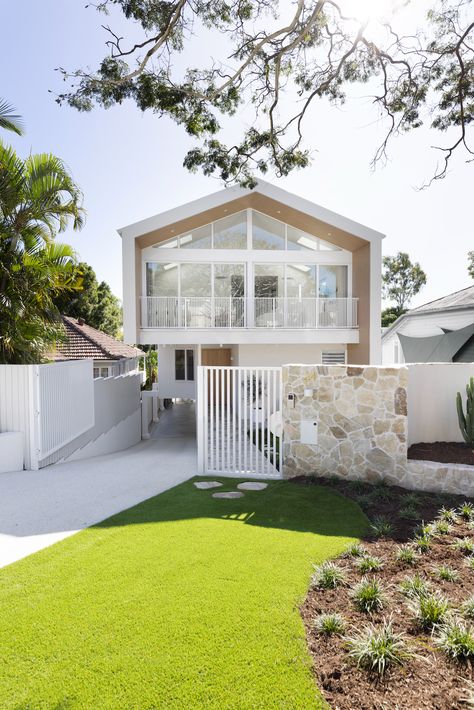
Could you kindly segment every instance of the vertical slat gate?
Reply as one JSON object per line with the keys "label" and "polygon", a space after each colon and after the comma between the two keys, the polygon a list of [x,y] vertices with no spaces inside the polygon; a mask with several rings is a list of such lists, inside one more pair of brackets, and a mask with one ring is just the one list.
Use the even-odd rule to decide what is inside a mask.
{"label": "vertical slat gate", "polygon": [[274,367],[260,368],[201,366],[198,381],[197,417],[200,424],[198,442],[199,469],[201,473],[280,478],[281,392],[281,368]]}

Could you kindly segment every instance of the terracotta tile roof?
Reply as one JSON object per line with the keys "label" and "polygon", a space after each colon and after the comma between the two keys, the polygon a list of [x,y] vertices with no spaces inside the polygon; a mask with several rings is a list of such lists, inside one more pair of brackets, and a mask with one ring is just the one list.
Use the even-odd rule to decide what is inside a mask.
{"label": "terracotta tile roof", "polygon": [[54,360],[78,360],[82,359],[105,360],[116,360],[139,357],[144,354],[142,350],[128,345],[88,325],[82,320],[66,316],[62,316],[63,321],[67,336],[67,340],[58,344],[55,352],[48,356]]}

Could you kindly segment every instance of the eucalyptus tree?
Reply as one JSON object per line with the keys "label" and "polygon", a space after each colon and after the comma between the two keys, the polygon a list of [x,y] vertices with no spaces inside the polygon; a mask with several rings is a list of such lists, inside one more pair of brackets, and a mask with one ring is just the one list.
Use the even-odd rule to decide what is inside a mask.
{"label": "eucalyptus tree", "polygon": [[62,161],[54,155],[46,154],[31,155],[23,161],[12,148],[0,142],[0,362],[20,363],[36,361],[63,335],[58,311],[52,299],[60,293],[77,287],[76,257],[71,247],[55,241],[56,236],[65,230],[71,222],[74,229],[81,229],[84,219],[81,193]]}
{"label": "eucalyptus tree", "polygon": [[[186,168],[218,175],[225,181],[254,186],[255,175],[273,169],[279,177],[308,164],[314,150],[326,140],[314,130],[313,106],[322,98],[340,106],[346,99],[372,93],[375,103],[386,122],[386,132],[372,163],[386,159],[390,138],[425,124],[447,136],[437,147],[441,160],[427,183],[445,177],[453,154],[461,150],[469,161],[473,155],[467,133],[473,118],[474,97],[473,18],[470,0],[292,0],[102,0],[92,6],[113,18],[104,28],[107,34],[106,54],[95,69],[60,70],[69,87],[56,100],[87,112],[97,105],[109,107],[131,99],[140,109],[171,118],[198,142],[183,158]],[[227,143],[220,139],[224,130],[237,138]]]}

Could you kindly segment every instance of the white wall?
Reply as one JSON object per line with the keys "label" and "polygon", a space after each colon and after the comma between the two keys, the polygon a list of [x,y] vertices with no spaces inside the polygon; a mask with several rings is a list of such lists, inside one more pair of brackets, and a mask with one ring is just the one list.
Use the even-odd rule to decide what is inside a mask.
{"label": "white wall", "polygon": [[425,363],[408,365],[408,444],[423,442],[448,441],[463,441],[458,422],[456,407],[456,392],[461,391],[464,405],[465,395],[465,387],[470,377],[474,375],[474,363],[447,363],[437,364]]}
{"label": "white wall", "polygon": [[67,460],[79,460],[124,450],[138,443],[141,439],[141,415],[140,410],[136,410],[135,412],[96,439],[87,444],[82,448],[74,452]]}
{"label": "white wall", "polygon": [[[443,334],[441,328],[445,328],[455,330],[462,328],[474,322],[474,309],[461,311],[447,311],[440,313],[428,313],[421,315],[408,317],[402,321],[396,332],[392,331],[382,342],[382,364],[389,365],[397,362],[394,356],[394,344],[399,341],[397,333],[413,337],[426,337]],[[403,353],[400,344],[399,349],[400,353],[398,362],[403,362]]]}
{"label": "white wall", "polygon": [[141,426],[135,425],[135,420],[141,423],[140,406],[140,374],[128,374],[113,378],[100,378],[93,380],[94,418],[95,423],[92,428],[63,447],[52,455],[40,461],[42,467],[61,460],[66,460],[76,452],[87,447],[86,455],[75,454],[75,458],[85,458],[96,454],[90,452],[95,450],[90,445],[108,432],[112,431],[122,422],[136,414],[131,431],[127,430],[127,436],[117,436],[117,431],[108,438],[108,448],[100,453],[107,453],[127,448],[141,439]]}
{"label": "white wall", "polygon": [[[157,388],[160,399],[171,398],[181,398],[196,399],[196,384],[197,348],[192,346],[187,347],[181,346],[170,346],[165,348],[160,347],[158,351],[158,379]],[[195,377],[194,381],[177,381],[175,378],[175,349],[190,349],[194,350],[194,355]]]}
{"label": "white wall", "polygon": [[232,364],[244,367],[259,366],[280,366],[286,364],[321,364],[322,351],[345,351],[347,346],[339,344],[333,345],[329,344],[324,346],[303,344],[293,345],[250,345],[233,346],[233,360]]}
{"label": "white wall", "polygon": [[0,365],[0,432],[22,431],[24,439],[24,449],[23,456],[25,468],[30,468],[34,461],[36,455],[34,438],[32,435],[34,431],[33,420],[33,381],[34,372],[32,366],[24,365]]}

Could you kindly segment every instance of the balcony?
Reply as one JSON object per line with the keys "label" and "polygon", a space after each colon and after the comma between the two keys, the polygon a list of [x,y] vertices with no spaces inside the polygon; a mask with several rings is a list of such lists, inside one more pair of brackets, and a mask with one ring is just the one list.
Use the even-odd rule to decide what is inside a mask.
{"label": "balcony", "polygon": [[358,298],[294,298],[274,297],[256,298],[234,297],[141,297],[141,327],[160,329],[242,329],[259,328],[282,329],[358,329]]}

